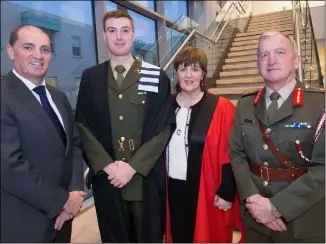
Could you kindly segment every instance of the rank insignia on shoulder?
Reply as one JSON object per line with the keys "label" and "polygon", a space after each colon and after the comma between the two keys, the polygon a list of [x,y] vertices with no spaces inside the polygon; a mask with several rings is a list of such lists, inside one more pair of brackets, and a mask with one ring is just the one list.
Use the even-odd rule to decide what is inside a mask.
{"label": "rank insignia on shoulder", "polygon": [[288,128],[307,128],[309,129],[313,127],[307,122],[293,122],[289,124],[286,124],[285,127]]}

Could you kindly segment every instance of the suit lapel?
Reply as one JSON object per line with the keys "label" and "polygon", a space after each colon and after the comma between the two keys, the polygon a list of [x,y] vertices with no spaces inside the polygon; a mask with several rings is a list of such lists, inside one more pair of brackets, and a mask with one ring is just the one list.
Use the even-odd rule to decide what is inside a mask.
{"label": "suit lapel", "polygon": [[266,126],[268,125],[268,120],[266,106],[265,99],[266,87],[264,87],[264,89],[263,94],[258,102],[258,103],[255,107],[255,114],[258,119]]}
{"label": "suit lapel", "polygon": [[141,62],[136,59],[135,60],[133,64],[127,73],[125,78],[122,84],[120,89],[121,91],[122,92],[127,89],[134,84],[139,81],[139,80],[141,76],[140,72],[141,66]]}
{"label": "suit lapel", "polygon": [[11,72],[10,74],[11,76],[11,83],[10,83],[14,93],[16,94],[16,98],[20,100],[23,106],[28,109],[35,115],[42,125],[46,126],[48,130],[53,132],[59,141],[63,148],[64,148],[64,146],[57,131],[52,122],[40,104],[29,89],[25,86],[22,81]]}
{"label": "suit lapel", "polygon": [[62,100],[58,97],[58,93],[54,91],[52,87],[49,87],[47,84],[48,91],[50,92],[52,99],[56,106],[61,116],[63,121],[65,134],[66,134],[67,142],[65,153],[66,156],[69,150],[68,149],[71,145],[70,146],[70,141],[71,141],[69,137],[70,133],[69,132],[70,129],[68,121],[69,121],[69,117],[68,108],[64,104]]}

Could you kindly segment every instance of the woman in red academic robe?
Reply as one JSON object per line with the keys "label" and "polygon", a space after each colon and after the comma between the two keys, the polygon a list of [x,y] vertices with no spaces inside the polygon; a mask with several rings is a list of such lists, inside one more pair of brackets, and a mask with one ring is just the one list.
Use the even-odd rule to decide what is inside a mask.
{"label": "woman in red academic robe", "polygon": [[165,242],[181,242],[185,243],[196,242],[232,242],[232,238],[234,227],[242,230],[238,198],[236,192],[236,184],[233,175],[228,154],[229,149],[228,140],[234,117],[235,107],[230,101],[222,97],[211,94],[206,91],[203,81],[207,72],[207,56],[200,48],[184,48],[176,58],[174,65],[177,75],[177,81],[175,101],[176,127],[166,150],[166,182],[167,186],[166,215],[166,225]]}

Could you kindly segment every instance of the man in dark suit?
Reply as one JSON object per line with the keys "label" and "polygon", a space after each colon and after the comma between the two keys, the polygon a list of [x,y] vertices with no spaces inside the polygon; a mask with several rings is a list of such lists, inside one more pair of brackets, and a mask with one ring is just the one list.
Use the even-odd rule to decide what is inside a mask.
{"label": "man in dark suit", "polygon": [[84,195],[83,188],[83,165],[82,152],[78,132],[75,124],[72,110],[64,93],[52,87],[45,84],[44,78],[51,61],[50,39],[44,31],[37,27],[29,25],[17,26],[12,32],[7,49],[9,57],[13,62],[14,68],[1,80],[1,242],[70,242],[72,217],[77,214],[81,207]]}
{"label": "man in dark suit", "polygon": [[170,82],[165,72],[158,67],[137,59],[131,55],[135,35],[133,21],[129,14],[119,9],[105,14],[103,18],[104,37],[111,55],[110,60],[85,70],[82,76],[76,110],[76,119],[93,178],[92,183],[95,202],[102,242],[162,242],[163,234],[164,184],[164,167],[162,153],[170,135],[168,123],[170,90]]}

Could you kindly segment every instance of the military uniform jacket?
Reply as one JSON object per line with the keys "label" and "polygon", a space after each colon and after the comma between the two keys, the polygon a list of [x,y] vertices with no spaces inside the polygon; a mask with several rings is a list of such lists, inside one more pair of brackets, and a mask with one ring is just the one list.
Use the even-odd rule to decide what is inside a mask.
{"label": "military uniform jacket", "polygon": [[[293,226],[294,238],[301,239],[320,237],[324,235],[325,224],[324,220],[325,212],[325,173],[324,169],[325,161],[325,138],[324,129],[317,129],[319,119],[324,109],[325,98],[324,93],[316,90],[305,89],[299,81],[294,90],[288,98],[279,109],[272,121],[268,122],[265,98],[265,88],[261,92],[261,98],[257,96],[258,92],[245,95],[238,101],[235,122],[230,138],[230,152],[231,162],[242,203],[251,195],[259,194],[270,199],[272,203],[281,214],[286,223]],[[274,168],[285,168],[272,153],[264,141],[259,127],[258,120],[271,130],[270,137],[278,149],[290,159],[296,168],[308,166],[309,171],[293,182],[270,182],[266,185],[261,178],[251,173],[248,162]],[[243,217],[246,224],[263,233],[268,234],[270,230],[262,224],[257,223],[243,205]],[[305,160],[298,151],[296,142],[300,143]],[[317,130],[321,132],[316,140],[315,136]]]}

